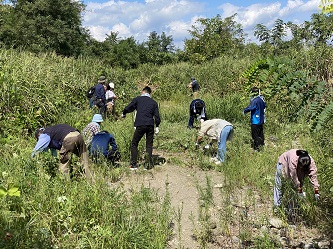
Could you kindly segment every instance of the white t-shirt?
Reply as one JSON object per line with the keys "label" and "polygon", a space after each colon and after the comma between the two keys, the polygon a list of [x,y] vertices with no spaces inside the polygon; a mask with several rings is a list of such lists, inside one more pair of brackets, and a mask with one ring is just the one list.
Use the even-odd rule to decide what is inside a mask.
{"label": "white t-shirt", "polygon": [[207,120],[201,123],[201,127],[199,132],[199,136],[204,137],[202,136],[207,135],[210,139],[215,140],[217,140],[219,143],[220,137],[221,131],[222,131],[224,127],[229,125],[231,126],[233,125],[225,120],[219,119],[210,119],[212,120]]}

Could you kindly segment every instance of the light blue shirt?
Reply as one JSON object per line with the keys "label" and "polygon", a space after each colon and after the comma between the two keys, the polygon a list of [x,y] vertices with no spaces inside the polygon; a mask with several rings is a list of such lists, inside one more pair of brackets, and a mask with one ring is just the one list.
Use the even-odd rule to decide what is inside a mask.
{"label": "light blue shirt", "polygon": [[[31,155],[32,159],[37,154],[40,152],[44,152],[48,150],[49,149],[48,147],[51,141],[50,135],[42,133],[39,137],[36,145],[35,146]],[[51,152],[52,156],[57,156],[57,152],[56,150],[51,148]]]}

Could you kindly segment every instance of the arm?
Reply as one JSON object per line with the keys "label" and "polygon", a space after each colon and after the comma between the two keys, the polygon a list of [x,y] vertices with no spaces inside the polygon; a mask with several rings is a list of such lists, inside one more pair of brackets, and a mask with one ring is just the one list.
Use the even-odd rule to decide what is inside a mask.
{"label": "arm", "polygon": [[134,111],[135,109],[136,111],[137,106],[137,102],[136,98],[134,99],[133,99],[131,103],[125,107],[123,111],[123,115],[127,115],[126,114]]}
{"label": "arm", "polygon": [[161,121],[160,118],[159,111],[157,103],[154,109],[154,118],[156,127],[159,127]]}
{"label": "arm", "polygon": [[118,149],[117,146],[117,145],[114,138],[112,134],[110,134],[109,146],[110,145],[112,149],[112,151],[116,151]]}
{"label": "arm", "polygon": [[39,137],[37,144],[35,146],[31,155],[31,157],[33,157],[40,152],[46,151],[51,140],[50,136],[46,134],[41,134]]}
{"label": "arm", "polygon": [[313,159],[311,157],[311,163],[309,169],[309,178],[312,185],[316,193],[317,192],[319,191],[319,185],[317,177],[317,168]]}
{"label": "arm", "polygon": [[201,143],[201,142],[203,138],[204,137],[199,135],[197,138],[196,143],[197,144]]}
{"label": "arm", "polygon": [[256,105],[254,101],[249,102],[251,103],[242,111],[245,113],[249,112],[256,109]]}

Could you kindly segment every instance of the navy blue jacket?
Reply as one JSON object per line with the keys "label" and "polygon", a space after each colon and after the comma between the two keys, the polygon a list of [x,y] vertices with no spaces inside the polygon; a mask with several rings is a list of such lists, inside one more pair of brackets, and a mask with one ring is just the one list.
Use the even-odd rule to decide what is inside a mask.
{"label": "navy blue jacket", "polygon": [[95,95],[96,99],[102,99],[105,104],[106,102],[105,92],[104,85],[100,83],[96,85],[95,88]]}
{"label": "navy blue jacket", "polygon": [[118,150],[116,142],[113,135],[109,133],[105,132],[102,131],[94,135],[89,149],[89,153],[93,155],[95,155],[99,153],[101,153],[105,156],[107,156],[109,151],[109,147],[111,146],[111,149],[114,151]]}
{"label": "navy blue jacket", "polygon": [[126,114],[134,111],[135,110],[137,111],[135,120],[134,125],[135,127],[144,126],[154,126],[154,122],[157,128],[158,127],[160,123],[160,118],[158,106],[157,102],[148,96],[139,96],[135,98],[134,98],[130,104],[125,107],[123,111],[123,115],[127,115]]}
{"label": "navy blue jacket", "polygon": [[64,139],[70,132],[76,131],[78,130],[74,128],[67,124],[56,124],[58,125],[51,126],[45,129],[42,133],[49,135],[51,139],[50,144],[47,146],[50,147],[50,148],[60,150]]}
{"label": "navy blue jacket", "polygon": [[251,112],[251,115],[250,120],[251,124],[260,125],[264,124],[265,120],[265,114],[266,104],[264,101],[262,96],[258,96],[253,98],[248,106],[244,109],[243,113]]}

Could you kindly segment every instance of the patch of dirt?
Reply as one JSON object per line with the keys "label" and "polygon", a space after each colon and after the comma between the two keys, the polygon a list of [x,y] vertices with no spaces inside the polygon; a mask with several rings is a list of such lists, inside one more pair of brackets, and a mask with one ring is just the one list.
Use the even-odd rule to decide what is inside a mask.
{"label": "patch of dirt", "polygon": [[[125,190],[137,189],[142,186],[156,190],[163,199],[166,189],[167,184],[171,200],[171,205],[174,211],[173,224],[173,236],[169,242],[168,248],[173,249],[192,249],[207,248],[211,249],[226,248],[250,248],[254,245],[254,241],[246,241],[247,237],[255,238],[260,237],[265,238],[265,234],[276,237],[277,243],[281,243],[284,248],[301,248],[312,243],[311,241],[316,238],[322,239],[323,235],[315,229],[309,229],[304,226],[289,226],[284,223],[284,228],[276,228],[271,226],[268,221],[272,214],[272,203],[268,200],[263,200],[261,196],[250,189],[245,188],[231,194],[233,196],[227,196],[225,191],[224,178],[223,174],[212,170],[208,171],[202,171],[194,165],[192,167],[183,167],[171,164],[168,159],[171,154],[153,151],[159,153],[159,157],[165,158],[166,162],[148,171],[141,169],[132,172],[114,185],[121,184]],[[214,200],[206,210],[205,207],[207,201]],[[207,194],[212,196],[202,200],[202,195]]]}

